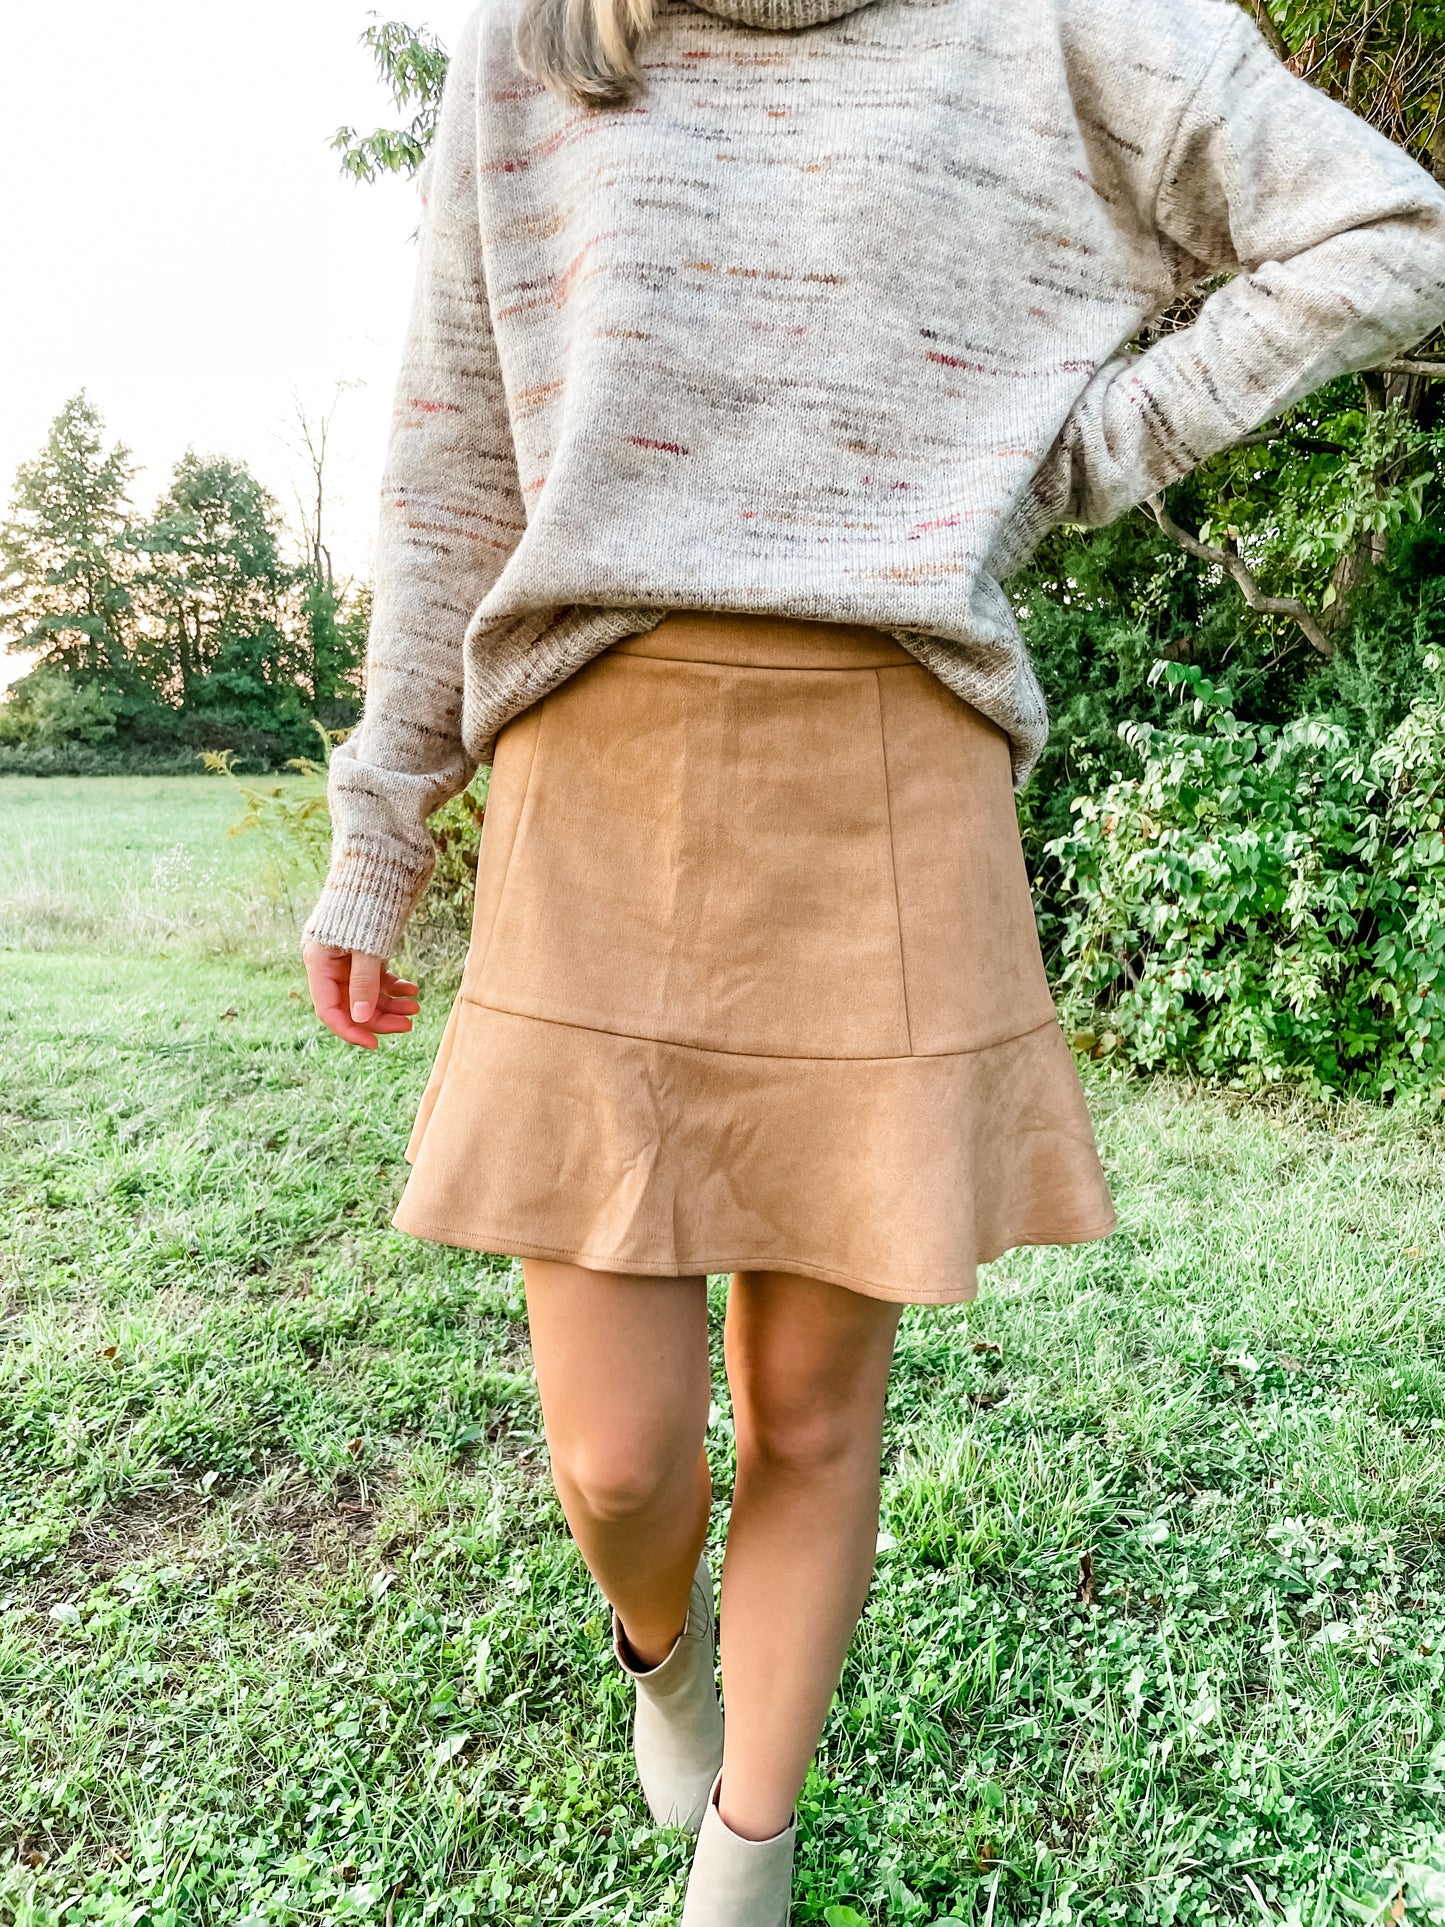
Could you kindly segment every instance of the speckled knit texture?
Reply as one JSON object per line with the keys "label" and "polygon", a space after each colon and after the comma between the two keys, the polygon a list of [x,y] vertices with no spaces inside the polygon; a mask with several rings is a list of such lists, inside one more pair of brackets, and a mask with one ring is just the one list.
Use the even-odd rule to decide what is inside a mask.
{"label": "speckled knit texture", "polygon": [[[683,607],[863,623],[885,630],[1012,738],[1015,782],[1025,780],[1046,739],[1046,710],[1002,584],[1053,523],[1104,524],[1330,379],[1418,342],[1445,317],[1445,192],[1400,149],[1281,66],[1234,0],[716,0],[714,13],[669,0],[641,52],[645,88],[620,109],[577,109],[522,75],[511,51],[518,0],[486,0],[456,49],[426,177],[417,284],[386,469],[363,722],[332,760],[333,866],[307,936],[388,955],[433,868],[426,817],[490,759],[497,730],[613,642]],[[1147,319],[1213,272],[1232,273],[1189,328],[1124,353]]]}

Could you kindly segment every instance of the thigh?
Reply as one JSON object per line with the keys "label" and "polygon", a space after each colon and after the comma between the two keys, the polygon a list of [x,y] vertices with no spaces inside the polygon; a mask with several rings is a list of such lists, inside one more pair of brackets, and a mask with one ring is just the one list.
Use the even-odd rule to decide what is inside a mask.
{"label": "thigh", "polygon": [[903,1306],[822,1281],[789,1273],[746,1271],[734,1274],[727,1309],[725,1349],[735,1411],[740,1427],[851,1433],[866,1421],[870,1437],[880,1429],[896,1334]]}
{"label": "thigh", "polygon": [[600,1443],[619,1455],[643,1458],[702,1448],[711,1391],[705,1277],[663,1279],[587,1270],[577,1266],[528,1258],[523,1263],[532,1351],[549,1450],[556,1456],[591,1455]]}

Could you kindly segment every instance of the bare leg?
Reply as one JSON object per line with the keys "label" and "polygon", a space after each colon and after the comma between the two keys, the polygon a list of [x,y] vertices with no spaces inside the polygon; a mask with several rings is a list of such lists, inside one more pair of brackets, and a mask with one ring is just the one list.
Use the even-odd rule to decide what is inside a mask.
{"label": "bare leg", "polygon": [[529,1258],[523,1265],[532,1345],[554,1486],[585,1562],[621,1620],[627,1644],[640,1667],[662,1661],[686,1621],[691,1584],[707,1531],[712,1486],[704,1444],[710,1395],[706,1278],[662,1279],[605,1273]]}
{"label": "bare leg", "polygon": [[719,1812],[733,1832],[756,1840],[767,1839],[786,1826],[823,1726],[868,1588],[876,1555],[883,1406],[901,1307],[826,1283],[779,1272],[744,1272],[734,1276],[725,1326],[725,1353],[736,1421],[737,1477],[722,1575],[720,1625],[726,1736]]}

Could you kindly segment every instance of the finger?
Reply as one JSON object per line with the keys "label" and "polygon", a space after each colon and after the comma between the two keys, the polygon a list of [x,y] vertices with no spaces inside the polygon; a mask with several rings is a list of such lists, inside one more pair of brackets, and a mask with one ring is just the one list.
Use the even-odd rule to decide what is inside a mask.
{"label": "finger", "polygon": [[349,953],[309,948],[305,951],[305,966],[308,991],[314,1008],[318,1015],[340,999],[349,961]]}
{"label": "finger", "polygon": [[371,1030],[353,1022],[342,1003],[318,1012],[321,1022],[342,1040],[366,1049],[377,1049],[377,1039]]}
{"label": "finger", "polygon": [[383,983],[386,990],[404,995],[415,996],[419,994],[419,988],[416,983],[402,978],[394,973],[388,971],[383,973]]}
{"label": "finger", "polygon": [[370,1020],[367,1028],[374,1034],[392,1034],[411,1031],[413,1027],[413,1019],[403,1014],[387,1015],[377,1016]]}
{"label": "finger", "polygon": [[385,962],[383,958],[368,953],[352,951],[349,978],[349,996],[350,1016],[355,1024],[366,1025],[375,1011],[381,991],[381,978]]}
{"label": "finger", "polygon": [[419,1009],[419,1003],[414,999],[392,997],[384,993],[377,1004],[379,1013],[415,1015]]}

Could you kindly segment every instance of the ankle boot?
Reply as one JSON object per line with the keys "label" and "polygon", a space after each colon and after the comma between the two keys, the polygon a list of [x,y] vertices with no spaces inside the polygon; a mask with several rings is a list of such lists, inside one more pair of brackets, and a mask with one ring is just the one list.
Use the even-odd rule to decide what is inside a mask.
{"label": "ankle boot", "polygon": [[723,1821],[717,1804],[721,1781],[721,1771],[711,1786],[704,1810],[685,1898],[681,1927],[788,1927],[797,1820],[796,1808],[784,1830],[763,1841],[755,1841],[736,1834]]}
{"label": "ankle boot", "polygon": [[705,1553],[696,1568],[685,1626],[665,1658],[651,1669],[640,1669],[630,1660],[619,1618],[611,1614],[614,1657],[637,1684],[632,1750],[651,1816],[658,1823],[697,1833],[711,1786],[720,1768],[723,1746],[723,1721],[714,1676],[715,1620],[711,1577]]}

